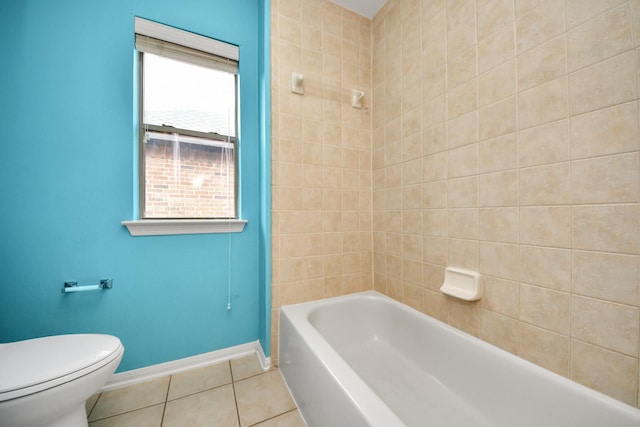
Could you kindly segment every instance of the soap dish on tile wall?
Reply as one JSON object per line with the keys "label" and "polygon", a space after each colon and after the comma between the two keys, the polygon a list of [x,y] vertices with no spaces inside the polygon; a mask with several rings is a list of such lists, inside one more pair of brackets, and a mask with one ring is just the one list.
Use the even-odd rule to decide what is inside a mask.
{"label": "soap dish on tile wall", "polygon": [[482,278],[477,272],[453,267],[447,267],[445,270],[445,280],[440,290],[445,294],[467,301],[473,301],[481,299],[483,295],[483,289]]}

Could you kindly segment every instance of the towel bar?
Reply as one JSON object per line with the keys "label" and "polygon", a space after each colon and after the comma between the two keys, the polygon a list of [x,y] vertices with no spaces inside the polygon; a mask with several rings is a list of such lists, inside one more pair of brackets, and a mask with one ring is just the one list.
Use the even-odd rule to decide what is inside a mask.
{"label": "towel bar", "polygon": [[77,281],[73,281],[65,282],[61,292],[63,293],[82,292],[87,291],[91,291],[105,289],[111,289],[113,285],[112,283],[112,279],[104,279],[99,281],[101,282],[96,285],[85,285],[79,286]]}

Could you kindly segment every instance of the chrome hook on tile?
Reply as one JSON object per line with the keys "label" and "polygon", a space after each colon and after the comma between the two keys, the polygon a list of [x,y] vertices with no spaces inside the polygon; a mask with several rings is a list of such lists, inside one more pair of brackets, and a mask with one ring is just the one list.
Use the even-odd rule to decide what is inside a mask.
{"label": "chrome hook on tile", "polygon": [[111,289],[113,286],[113,279],[102,279],[99,284],[95,285],[85,285],[79,286],[77,281],[69,281],[64,283],[64,286],[61,291],[63,293],[68,293],[90,291],[106,289]]}

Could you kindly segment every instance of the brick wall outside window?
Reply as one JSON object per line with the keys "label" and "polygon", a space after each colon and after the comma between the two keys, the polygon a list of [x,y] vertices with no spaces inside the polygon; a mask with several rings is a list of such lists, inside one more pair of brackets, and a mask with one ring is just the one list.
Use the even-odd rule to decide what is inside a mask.
{"label": "brick wall outside window", "polygon": [[178,217],[205,218],[222,218],[235,217],[235,206],[234,199],[235,177],[233,151],[225,155],[223,148],[195,144],[181,143],[178,150],[174,151],[174,142],[151,139],[145,146],[146,182],[145,218],[174,218]]}

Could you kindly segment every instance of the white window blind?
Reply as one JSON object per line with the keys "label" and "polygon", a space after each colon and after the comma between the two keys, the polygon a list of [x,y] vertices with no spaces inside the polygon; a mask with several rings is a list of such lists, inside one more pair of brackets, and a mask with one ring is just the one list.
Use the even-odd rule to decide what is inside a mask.
{"label": "white window blind", "polygon": [[238,47],[233,45],[185,31],[136,17],[135,19],[136,49],[141,52],[145,52],[195,64],[234,74],[238,74],[238,65],[239,51]]}

